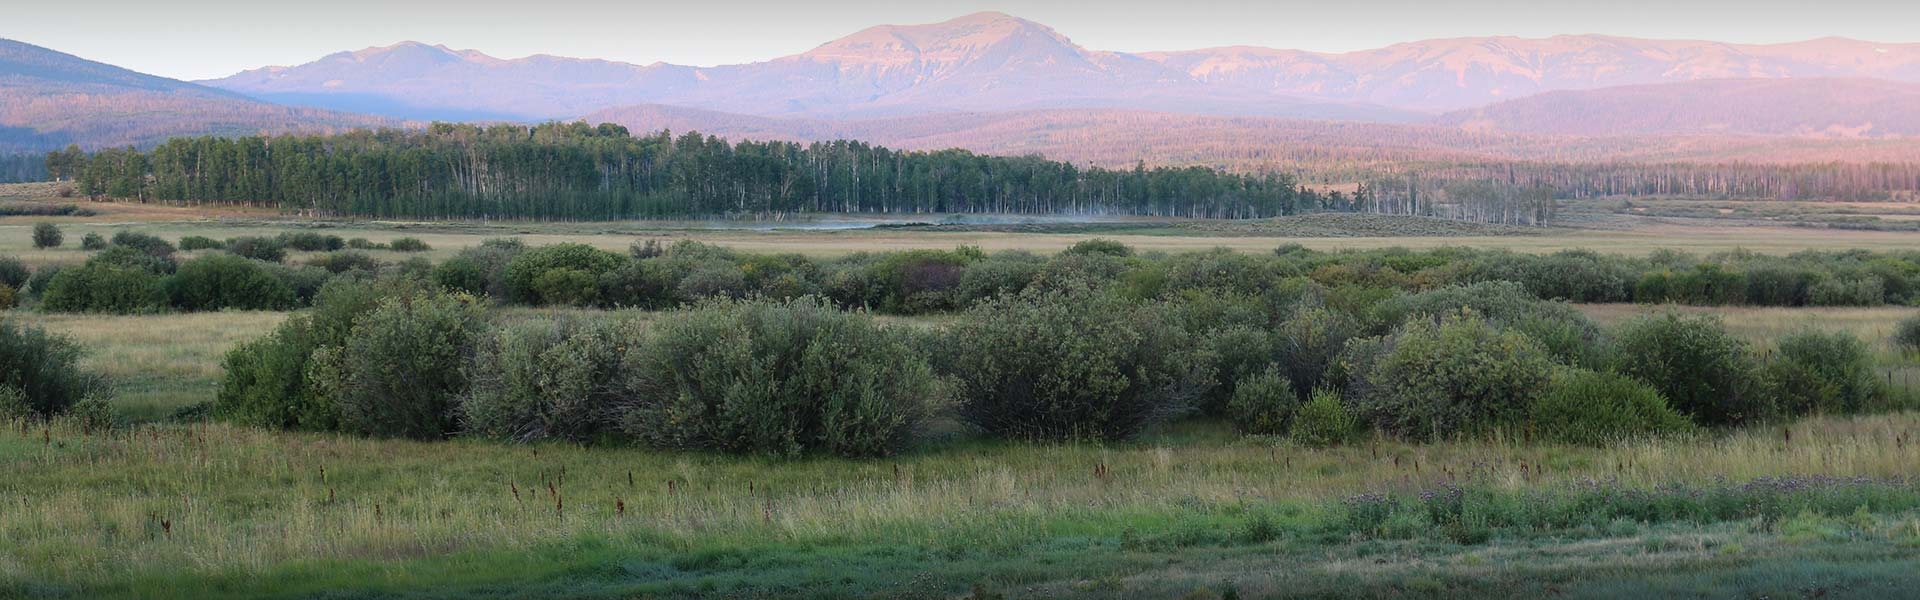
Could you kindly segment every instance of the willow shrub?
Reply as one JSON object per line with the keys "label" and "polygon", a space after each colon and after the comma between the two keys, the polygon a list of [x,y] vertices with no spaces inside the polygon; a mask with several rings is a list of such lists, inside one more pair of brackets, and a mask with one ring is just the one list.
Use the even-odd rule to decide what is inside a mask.
{"label": "willow shrub", "polygon": [[458,398],[468,389],[464,370],[475,341],[483,332],[482,312],[472,296],[424,292],[387,298],[355,322],[344,345],[316,350],[312,369],[316,387],[337,409],[341,430],[371,436],[439,439],[456,432]]}
{"label": "willow shrub", "polygon": [[1666,397],[1672,407],[1703,425],[1731,425],[1769,418],[1775,414],[1775,405],[1758,376],[1758,367],[1746,343],[1726,332],[1718,320],[1710,317],[1684,317],[1669,314],[1640,318],[1626,323],[1614,332],[1614,366],[1616,371],[1647,383]]}
{"label": "willow shrub", "polygon": [[614,329],[595,320],[561,318],[530,320],[507,325],[481,337],[465,373],[469,388],[461,400],[460,413],[462,428],[468,434],[515,441],[562,440],[587,441],[612,429],[620,393],[621,339]]}
{"label": "willow shrub", "polygon": [[625,432],[655,447],[714,450],[734,453],[791,456],[820,453],[851,457],[887,456],[909,445],[934,412],[942,387],[908,334],[879,326],[865,313],[841,311],[825,299],[806,297],[788,300],[711,300],[663,317],[633,347],[623,365],[627,378],[620,425]]}
{"label": "willow shrub", "polygon": [[1570,444],[1601,445],[1629,439],[1650,437],[1685,431],[1692,427],[1687,418],[1672,409],[1658,391],[1635,379],[1619,374],[1567,368],[1556,373],[1549,389],[1535,400],[1529,409],[1528,418],[1536,435],[1545,440]]}
{"label": "willow shrub", "polygon": [[1034,290],[981,303],[946,332],[939,356],[940,369],[955,381],[961,419],[994,436],[1015,439],[1058,440],[1131,438],[1149,425],[1191,409],[1198,394],[1206,390],[1212,377],[1202,353],[1194,350],[1192,336],[1166,315],[1163,307],[1134,304],[1115,295],[1071,287],[1057,291]]}
{"label": "willow shrub", "polygon": [[1780,339],[1776,348],[1760,371],[1782,413],[1795,416],[1814,413],[1841,414],[1861,412],[1874,407],[1884,398],[1886,391],[1877,375],[1873,356],[1865,343],[1847,332],[1823,332],[1810,330],[1792,333]]}
{"label": "willow shrub", "polygon": [[1546,388],[1555,365],[1548,351],[1536,341],[1517,331],[1499,328],[1468,310],[1444,317],[1440,322],[1413,318],[1390,336],[1351,345],[1345,360],[1357,363],[1351,370],[1355,388],[1361,391],[1355,402],[1363,416],[1385,432],[1416,440],[1433,440],[1505,430],[1521,424],[1536,396]]}
{"label": "willow shrub", "polygon": [[296,300],[294,290],[261,263],[231,254],[209,254],[183,263],[175,274],[168,278],[165,285],[173,306],[186,311],[208,311],[226,309],[255,310],[284,310],[293,306]]}
{"label": "willow shrub", "polygon": [[1300,401],[1295,393],[1293,384],[1280,374],[1277,369],[1270,369],[1245,377],[1236,386],[1232,397],[1227,406],[1227,415],[1236,428],[1245,433],[1263,435],[1285,434],[1289,429]]}
{"label": "willow shrub", "polygon": [[77,367],[82,350],[68,338],[7,320],[0,320],[0,389],[5,389],[15,410],[23,408],[35,416],[46,418],[64,414],[76,404],[101,388],[101,380]]}

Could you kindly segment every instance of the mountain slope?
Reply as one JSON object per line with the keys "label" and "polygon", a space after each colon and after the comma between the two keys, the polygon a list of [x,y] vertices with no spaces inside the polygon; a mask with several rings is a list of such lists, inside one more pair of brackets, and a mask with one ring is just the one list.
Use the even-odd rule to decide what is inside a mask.
{"label": "mountain slope", "polygon": [[91,147],[153,144],[173,136],[214,134],[237,135],[291,131],[327,131],[391,124],[386,120],[313,109],[278,106],[257,101],[229,92],[131,71],[15,41],[0,39],[0,151],[38,151],[76,143]]}
{"label": "mountain slope", "polygon": [[1573,35],[1539,39],[1496,37],[1430,40],[1342,54],[1241,47],[1155,53],[1141,55],[1207,82],[1332,101],[1364,102],[1415,110],[1454,110],[1553,91],[1710,79],[1837,77],[1920,81],[1920,44],[1886,44],[1837,38],[1773,45],[1742,45],[1703,41],[1638,39],[1593,35]]}
{"label": "mountain slope", "polygon": [[757,115],[864,117],[961,111],[1067,107],[1129,107],[1204,113],[1410,121],[1415,115],[1382,108],[1288,98],[1261,91],[1209,85],[1159,63],[1133,55],[1084,49],[1046,26],[998,13],[980,13],[936,24],[869,28],[800,54],[757,63],[701,68],[661,64],[645,65],[540,56],[512,60],[411,42],[330,56],[306,65],[258,69],[203,83],[257,97],[338,109],[369,110],[405,117],[466,118],[476,115],[525,119],[569,118],[602,108],[636,104],[670,104]]}
{"label": "mountain slope", "polygon": [[1766,79],[1712,80],[1549,93],[1442,116],[1436,122],[1478,130],[1593,136],[1608,135],[1738,134],[1844,138],[1920,137],[1920,85],[1872,79],[1809,79]]}

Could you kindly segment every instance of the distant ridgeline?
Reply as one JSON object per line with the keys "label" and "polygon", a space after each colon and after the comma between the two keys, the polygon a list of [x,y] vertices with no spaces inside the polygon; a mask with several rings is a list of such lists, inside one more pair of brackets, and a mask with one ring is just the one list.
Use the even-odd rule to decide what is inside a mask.
{"label": "distant ridgeline", "polygon": [[1113,169],[1085,168],[1043,158],[982,156],[961,150],[897,151],[850,140],[808,144],[724,140],[695,134],[632,136],[623,126],[562,123],[481,127],[441,123],[424,130],[357,131],[339,135],[173,139],[147,152],[111,148],[88,155],[73,149],[48,154],[47,169],[55,177],[74,180],[81,195],[183,203],[264,206],[317,214],[392,218],[457,219],[600,220],[661,217],[764,217],[825,212],[922,213],[1107,214],[1212,218],[1257,218],[1320,210],[1388,212],[1518,224],[1544,224],[1551,213],[1551,196],[1538,189],[1525,194],[1529,206],[1443,205],[1385,194],[1376,199],[1365,185],[1357,192],[1319,192],[1299,185],[1290,173],[1231,173],[1202,167]]}

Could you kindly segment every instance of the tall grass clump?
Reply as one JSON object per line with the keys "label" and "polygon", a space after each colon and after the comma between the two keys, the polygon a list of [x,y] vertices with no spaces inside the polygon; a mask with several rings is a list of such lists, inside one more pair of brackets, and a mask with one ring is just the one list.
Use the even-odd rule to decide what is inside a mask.
{"label": "tall grass clump", "polygon": [[1204,360],[1192,349],[1190,335],[1155,307],[1134,304],[1111,294],[1071,288],[1060,291],[1034,290],[981,303],[970,310],[940,341],[940,369],[956,382],[960,416],[966,422],[990,434],[1003,438],[1044,440],[1128,439],[1149,425],[1190,409],[1211,378]]}
{"label": "tall grass clump", "polygon": [[916,435],[933,412],[942,389],[929,366],[904,333],[881,327],[865,314],[840,311],[824,299],[809,297],[791,300],[713,300],[675,313],[651,327],[623,364],[628,376],[621,425],[626,432],[651,446],[784,456],[820,453],[851,457],[885,456],[904,448]]}

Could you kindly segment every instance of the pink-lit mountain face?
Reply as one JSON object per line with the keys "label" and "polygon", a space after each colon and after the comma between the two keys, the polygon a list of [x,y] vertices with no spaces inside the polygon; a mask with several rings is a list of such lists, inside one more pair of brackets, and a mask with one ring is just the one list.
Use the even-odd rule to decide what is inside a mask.
{"label": "pink-lit mountain face", "polygon": [[1920,135],[1920,84],[1868,79],[1791,78],[1787,79],[1730,79],[1613,87],[1593,90],[1558,91],[1443,115],[1437,122],[1473,130],[1589,136],[1648,134],[1731,134],[1831,138],[1912,138]]}
{"label": "pink-lit mountain face", "polygon": [[1701,41],[1648,40],[1600,36],[1559,36],[1546,39],[1496,37],[1421,41],[1360,52],[1333,54],[1241,47],[1147,54],[1143,56],[1183,71],[1201,81],[1330,101],[1363,102],[1422,111],[1463,109],[1547,92],[1714,79],[1765,78],[1875,78],[1920,82],[1920,44],[1886,44],[1834,38],[1775,45],[1740,45]]}

